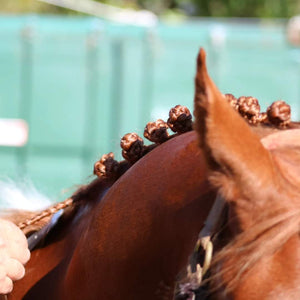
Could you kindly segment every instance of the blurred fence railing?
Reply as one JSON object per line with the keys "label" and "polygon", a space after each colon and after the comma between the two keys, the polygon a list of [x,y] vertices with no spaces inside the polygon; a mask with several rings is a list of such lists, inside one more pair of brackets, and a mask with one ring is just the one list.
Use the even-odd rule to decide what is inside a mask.
{"label": "blurred fence railing", "polygon": [[169,108],[177,104],[184,104],[192,110],[193,94],[193,82],[196,55],[200,46],[206,48],[210,73],[222,91],[239,95],[251,95],[257,97],[263,105],[263,109],[274,100],[283,99],[292,105],[294,119],[299,118],[300,80],[300,54],[298,49],[291,48],[286,41],[284,21],[268,22],[258,20],[250,22],[215,20],[208,19],[183,22],[179,24],[160,24],[153,28],[145,28],[119,25],[88,17],[74,18],[43,16],[0,16],[0,118],[24,119],[29,125],[29,142],[23,147],[0,147],[0,174],[14,178],[28,176],[45,194],[54,195],[64,188],[86,181],[92,172],[93,163],[104,153],[112,151],[120,153],[119,142],[121,136],[128,132],[135,131],[141,134],[146,123],[157,118],[167,118]]}

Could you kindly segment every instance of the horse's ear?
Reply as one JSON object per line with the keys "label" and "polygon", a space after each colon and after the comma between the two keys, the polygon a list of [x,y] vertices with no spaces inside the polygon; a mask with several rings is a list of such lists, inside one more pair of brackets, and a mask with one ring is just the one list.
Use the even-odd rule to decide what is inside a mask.
{"label": "horse's ear", "polygon": [[195,96],[194,101],[195,129],[198,133],[200,145],[203,149],[210,167],[212,171],[219,171],[234,180],[237,185],[244,189],[250,186],[254,189],[253,182],[256,185],[271,183],[275,172],[273,162],[270,154],[268,150],[264,148],[258,137],[253,132],[250,127],[246,122],[229,104],[210,78],[207,71],[205,57],[205,51],[201,49],[198,56],[197,63],[197,71],[195,79]]}

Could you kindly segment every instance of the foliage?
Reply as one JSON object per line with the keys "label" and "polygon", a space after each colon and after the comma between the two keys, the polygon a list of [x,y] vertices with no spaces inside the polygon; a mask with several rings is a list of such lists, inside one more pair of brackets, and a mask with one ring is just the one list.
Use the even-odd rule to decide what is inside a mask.
{"label": "foliage", "polygon": [[[121,7],[129,7],[135,9],[147,9],[152,11],[159,15],[165,14],[171,11],[179,12],[184,15],[202,16],[209,17],[279,17],[290,17],[300,13],[300,1],[294,0],[208,0],[95,0],[97,1]],[[1,0],[1,6],[0,10],[4,12],[23,13],[21,12],[56,13],[69,14],[75,12],[61,8],[34,0]]]}
{"label": "foliage", "polygon": [[300,5],[299,1],[293,0],[276,0],[278,1],[270,0],[209,0],[205,1],[201,0],[192,0],[197,10],[196,14],[204,16],[213,16],[236,17],[290,17],[300,12]]}
{"label": "foliage", "polygon": [[45,3],[40,2],[36,0],[1,0],[0,13],[12,13],[16,14],[23,13],[38,13],[67,14],[74,13],[70,11],[69,10]]}

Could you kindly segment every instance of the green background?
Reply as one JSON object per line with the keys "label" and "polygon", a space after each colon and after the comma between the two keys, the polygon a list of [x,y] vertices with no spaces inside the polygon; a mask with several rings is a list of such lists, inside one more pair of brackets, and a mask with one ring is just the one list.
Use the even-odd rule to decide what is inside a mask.
{"label": "green background", "polygon": [[195,60],[199,47],[204,47],[207,52],[209,69],[211,75],[223,93],[232,93],[236,96],[251,95],[259,99],[263,110],[275,100],[282,99],[292,105],[293,119],[299,119],[300,79],[300,50],[288,45],[285,34],[285,20],[280,20],[200,19],[171,23],[160,23],[152,28],[146,28],[116,24],[89,17],[40,16],[36,15],[10,16],[2,15],[0,19],[0,118],[22,118],[29,123],[29,142],[22,148],[0,147],[0,173],[3,178],[8,177],[19,180],[25,178],[29,179],[44,193],[56,201],[70,194],[75,187],[92,179],[93,164],[102,154],[112,151],[121,159],[119,141],[125,133],[136,132],[142,135],[145,124],[158,118],[167,119],[169,109],[176,104],[187,105],[192,111],[193,101],[193,79],[195,71]]}

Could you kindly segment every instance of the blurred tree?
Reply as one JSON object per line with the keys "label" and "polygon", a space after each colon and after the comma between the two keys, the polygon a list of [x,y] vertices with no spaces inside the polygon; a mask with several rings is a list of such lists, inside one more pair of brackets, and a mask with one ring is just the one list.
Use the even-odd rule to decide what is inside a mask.
{"label": "blurred tree", "polygon": [[300,13],[300,0],[101,0],[96,0],[98,1],[120,6],[129,6],[135,8],[141,8],[150,10],[160,15],[169,10],[180,10],[183,14],[199,16],[216,17],[269,17],[286,18],[294,15]]}
{"label": "blurred tree", "polygon": [[[219,0],[162,0],[164,1],[156,0],[107,0],[104,2],[118,5],[125,4],[130,4],[131,7],[135,7],[144,8],[152,11],[159,15],[164,13],[166,10],[179,9],[184,13],[189,15],[202,16],[229,17],[272,17],[283,18],[290,17],[300,12],[300,0]],[[98,0],[97,1],[103,2],[105,1]]]}
{"label": "blurred tree", "polygon": [[63,14],[70,14],[70,13],[74,14],[75,13],[71,11],[63,8],[52,5],[35,0],[0,0],[1,5],[0,6],[0,12],[3,13],[42,13]]}
{"label": "blurred tree", "polygon": [[203,16],[212,16],[235,17],[289,17],[296,14],[300,12],[300,5],[299,1],[295,0],[276,0],[278,1],[270,0],[192,0],[197,10],[196,14]]}
{"label": "blurred tree", "polygon": [[[286,18],[300,13],[300,0],[94,0],[97,1],[121,7],[128,7],[136,9],[148,9],[159,15],[165,14],[166,12],[175,11],[185,15],[212,17],[269,17]],[[60,13],[64,14],[75,13],[69,10],[61,8],[34,0],[1,0],[1,4],[0,11],[4,12],[23,13],[21,12],[54,13]]]}

